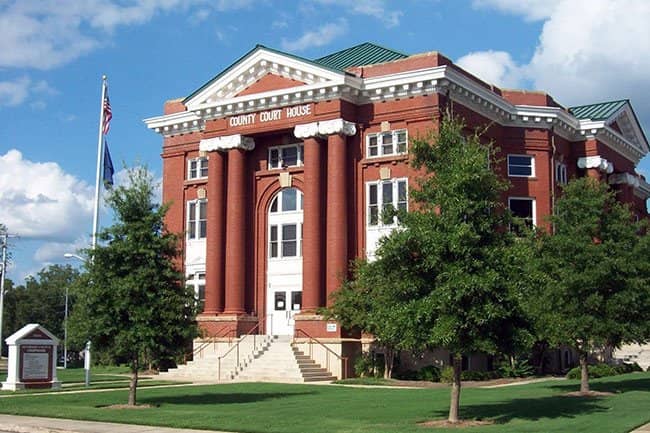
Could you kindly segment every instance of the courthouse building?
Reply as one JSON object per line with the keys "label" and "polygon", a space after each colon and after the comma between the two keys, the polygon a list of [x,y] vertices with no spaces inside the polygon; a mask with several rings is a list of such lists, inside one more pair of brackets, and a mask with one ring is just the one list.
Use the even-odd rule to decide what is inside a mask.
{"label": "courthouse building", "polygon": [[396,219],[382,217],[382,209],[390,205],[407,210],[417,174],[409,163],[409,141],[436,128],[447,109],[464,118],[469,128],[488,125],[485,135],[501,149],[502,172],[512,185],[504,199],[514,214],[543,226],[564,183],[572,177],[591,176],[610,183],[638,217],[645,217],[650,185],[634,170],[640,159],[649,152],[648,142],[629,101],[586,101],[589,105],[565,108],[544,92],[500,89],[469,74],[437,51],[410,55],[367,43],[312,60],[258,45],[189,96],[168,101],[161,116],[145,119],[146,125],[163,137],[163,201],[172,203],[166,220],[169,231],[184,233],[182,262],[188,283],[194,286],[204,305],[197,321],[209,336],[241,335],[259,325],[255,332],[278,335],[312,335],[344,350],[346,342],[354,343],[359,338],[318,315],[318,309],[327,306],[354,258],[373,257],[379,238],[396,227]]}

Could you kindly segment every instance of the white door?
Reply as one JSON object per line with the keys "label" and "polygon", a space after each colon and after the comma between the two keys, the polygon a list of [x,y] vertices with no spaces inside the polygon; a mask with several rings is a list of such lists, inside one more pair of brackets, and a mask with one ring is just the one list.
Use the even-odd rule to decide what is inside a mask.
{"label": "white door", "polygon": [[272,201],[269,209],[268,228],[268,246],[266,308],[266,333],[270,335],[293,335],[294,325],[294,315],[300,311],[302,302],[302,225],[303,221],[302,200],[302,193],[294,188],[288,188],[280,191]]}

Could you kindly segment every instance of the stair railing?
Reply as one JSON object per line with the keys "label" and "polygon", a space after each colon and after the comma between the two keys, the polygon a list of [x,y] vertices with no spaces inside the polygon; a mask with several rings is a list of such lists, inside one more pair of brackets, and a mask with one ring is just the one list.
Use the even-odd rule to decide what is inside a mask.
{"label": "stair railing", "polygon": [[218,357],[218,381],[221,381],[221,361],[234,350],[236,354],[236,368],[239,369],[240,363],[240,346],[242,342],[252,335],[253,341],[252,349],[251,354],[255,353],[257,349],[257,334],[252,333],[260,330],[261,325],[265,323],[266,317],[265,315],[255,326],[244,335],[239,338],[234,345],[229,348],[223,355]]}
{"label": "stair railing", "polygon": [[217,340],[222,338],[229,337],[228,343],[229,345],[232,343],[232,339],[235,335],[235,331],[231,329],[226,329],[225,332],[219,335],[210,337],[202,342],[199,346],[191,351],[184,354],[184,363],[186,364],[191,356],[193,360],[196,354],[199,354],[209,345],[217,342]]}
{"label": "stair railing", "polygon": [[302,334],[309,339],[309,357],[313,359],[313,343],[316,343],[326,350],[326,370],[331,373],[330,366],[330,354],[336,357],[343,365],[342,375],[342,379],[347,379],[348,363],[348,357],[344,357],[338,354],[328,347],[318,339],[310,335],[302,329],[297,329],[294,331],[293,344],[297,343],[296,342],[296,334]]}

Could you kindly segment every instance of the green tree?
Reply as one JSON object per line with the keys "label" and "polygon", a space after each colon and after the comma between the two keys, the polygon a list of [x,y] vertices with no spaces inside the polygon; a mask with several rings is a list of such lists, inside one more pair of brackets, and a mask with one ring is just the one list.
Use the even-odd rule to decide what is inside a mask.
{"label": "green tree", "polygon": [[[411,147],[413,166],[424,171],[418,186],[412,193],[412,211],[400,214],[401,226],[382,240],[377,251],[377,264],[368,265],[369,282],[379,278],[381,283],[368,291],[381,290],[380,300],[398,295],[396,314],[387,318],[400,327],[400,334],[409,336],[411,346],[439,347],[449,350],[453,359],[453,378],[448,421],[454,424],[459,421],[462,354],[476,352],[495,353],[499,352],[512,353],[516,341],[523,340],[518,334],[525,324],[520,307],[523,280],[519,279],[519,266],[525,255],[514,241],[514,236],[508,231],[509,213],[503,209],[501,195],[508,187],[491,167],[495,162],[495,150],[490,143],[483,144],[479,135],[465,131],[463,123],[449,115],[443,118],[438,132],[412,142]],[[357,282],[361,287],[368,287],[361,273]]]}
{"label": "green tree", "polygon": [[129,169],[129,185],[116,187],[107,198],[107,202],[114,212],[116,223],[99,233],[101,242],[94,251],[88,249],[86,285],[79,293],[78,303],[74,313],[75,332],[78,338],[86,338],[92,341],[94,347],[110,352],[115,356],[128,360],[131,371],[128,405],[135,405],[139,371],[145,359],[158,360],[183,352],[188,342],[198,334],[194,318],[197,307],[193,292],[182,283],[183,277],[174,266],[174,259],[178,257],[178,237],[166,231],[163,221],[168,206],[159,206],[153,202],[154,184],[151,176],[145,168]]}
{"label": "green tree", "polygon": [[342,326],[350,329],[355,328],[373,335],[384,353],[384,378],[391,378],[395,354],[399,350],[416,350],[422,347],[422,331],[410,323],[413,319],[413,308],[417,306],[413,292],[414,285],[408,283],[408,278],[403,274],[399,274],[393,270],[384,268],[386,261],[380,258],[372,263],[364,260],[356,262],[352,278],[344,283],[340,290],[334,293],[332,305],[328,313],[340,322]]}
{"label": "green tree", "polygon": [[536,263],[540,283],[531,295],[530,311],[538,320],[537,330],[552,344],[572,346],[578,353],[581,369],[581,393],[589,393],[588,356],[592,350],[606,345],[617,346],[624,342],[643,342],[649,337],[647,317],[650,313],[650,271],[647,261],[650,243],[647,235],[642,235],[644,223],[635,223],[628,208],[616,200],[614,192],[605,184],[590,178],[581,178],[570,181],[564,188],[562,196],[557,201],[555,214],[552,218],[554,234],[541,233],[533,240],[539,259]]}

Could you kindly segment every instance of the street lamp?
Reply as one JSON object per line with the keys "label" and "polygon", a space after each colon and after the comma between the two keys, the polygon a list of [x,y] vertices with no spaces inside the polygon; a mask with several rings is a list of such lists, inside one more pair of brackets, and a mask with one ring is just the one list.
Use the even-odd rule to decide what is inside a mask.
{"label": "street lamp", "polygon": [[[64,363],[63,368],[67,370],[67,335],[68,313],[69,286],[66,286],[65,291],[65,302],[64,325]],[[70,259],[75,258],[85,263],[87,261],[82,257],[72,253],[65,253],[64,256],[66,259]]]}

